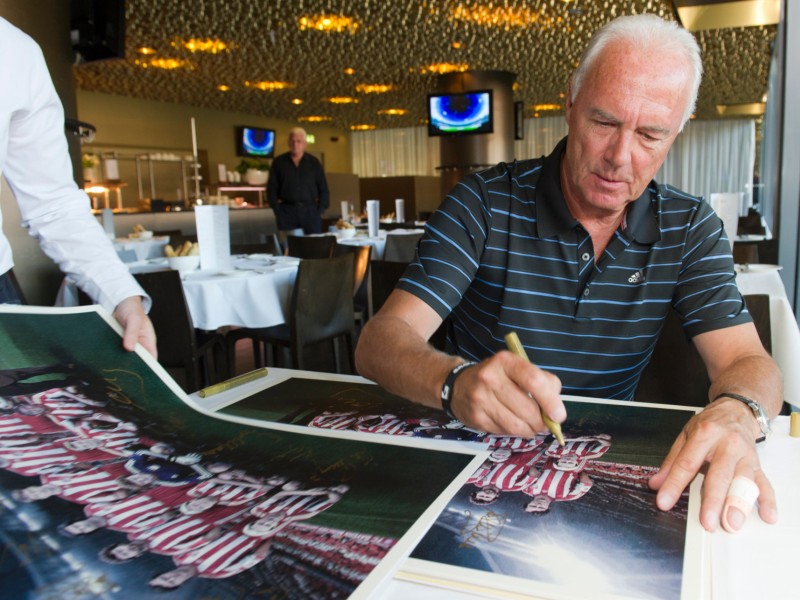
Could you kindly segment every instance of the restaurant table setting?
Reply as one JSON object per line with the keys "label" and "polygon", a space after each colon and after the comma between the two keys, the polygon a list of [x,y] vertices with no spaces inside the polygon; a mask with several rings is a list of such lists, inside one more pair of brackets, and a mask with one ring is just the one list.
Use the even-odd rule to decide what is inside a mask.
{"label": "restaurant table setting", "polygon": [[784,379],[784,394],[786,399],[796,410],[800,410],[800,371],[797,367],[800,354],[800,329],[788,299],[780,274],[781,267],[777,265],[761,264],[751,264],[747,265],[736,265],[736,283],[742,295],[757,294],[765,294],[769,296],[770,314],[770,326],[772,342],[772,355],[782,372]]}
{"label": "restaurant table setting", "polygon": [[[300,260],[294,257],[274,256],[268,254],[232,255],[229,267],[221,269],[196,269],[181,271],[184,293],[194,326],[199,329],[212,331],[225,326],[254,327],[268,327],[284,323]],[[132,274],[164,270],[170,268],[167,257],[160,257],[127,264]],[[77,306],[79,302],[77,285],[66,277],[56,299],[56,306]]]}
{"label": "restaurant table setting", "polygon": [[115,249],[119,254],[122,251],[133,251],[137,261],[164,256],[164,249],[170,240],[169,236],[153,236],[151,237],[137,237],[115,238],[112,242]]}
{"label": "restaurant table setting", "polygon": [[399,235],[418,234],[423,233],[424,229],[395,229],[393,230],[379,230],[375,236],[370,236],[359,230],[353,235],[349,237],[344,237],[337,235],[337,243],[345,245],[350,245],[359,246],[368,244],[373,247],[372,256],[373,260],[383,260],[386,243],[386,239],[388,235]]}
{"label": "restaurant table setting", "polygon": [[[206,330],[215,330],[223,326],[258,327],[268,327],[285,322],[285,315],[288,308],[299,262],[297,258],[256,254],[231,257],[230,269],[198,269],[181,273],[186,300],[195,327]],[[144,266],[131,268],[132,272],[143,272],[139,269],[165,268],[165,262],[150,261]]]}

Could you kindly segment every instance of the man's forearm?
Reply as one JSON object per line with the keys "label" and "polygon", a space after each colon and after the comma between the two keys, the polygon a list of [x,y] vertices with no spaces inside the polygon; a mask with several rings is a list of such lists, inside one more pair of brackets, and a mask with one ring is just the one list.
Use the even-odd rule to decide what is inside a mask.
{"label": "man's forearm", "polygon": [[439,351],[434,348],[400,317],[377,315],[368,321],[361,334],[356,352],[356,368],[361,375],[376,382],[389,392],[419,403],[435,408],[441,408],[440,397],[441,387],[449,371],[461,362],[458,358]]}
{"label": "man's forearm", "polygon": [[783,401],[783,391],[782,374],[772,358],[765,355],[751,355],[739,359],[717,376],[710,387],[709,394],[709,401],[726,392],[738,393],[761,403],[770,418],[774,418],[781,410]]}

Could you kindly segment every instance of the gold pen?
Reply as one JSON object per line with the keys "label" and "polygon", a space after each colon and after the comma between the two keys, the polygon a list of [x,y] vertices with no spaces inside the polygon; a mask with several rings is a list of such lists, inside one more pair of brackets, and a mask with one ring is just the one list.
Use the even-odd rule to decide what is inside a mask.
{"label": "gold pen", "polygon": [[202,389],[198,392],[199,396],[204,398],[233,388],[258,379],[267,375],[268,371],[266,366],[246,373],[239,375],[227,380],[207,387]]}
{"label": "gold pen", "polygon": [[[527,361],[528,357],[516,332],[512,331],[505,336],[506,345],[511,352]],[[559,423],[555,422],[542,412],[541,415],[544,422],[550,431],[555,437],[561,446],[565,445],[564,437]]]}

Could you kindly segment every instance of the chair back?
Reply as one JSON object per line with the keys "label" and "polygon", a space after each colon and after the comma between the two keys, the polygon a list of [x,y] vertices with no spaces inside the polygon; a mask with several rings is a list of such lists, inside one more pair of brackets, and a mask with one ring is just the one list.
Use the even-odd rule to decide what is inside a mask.
{"label": "chair back", "polygon": [[[668,314],[648,365],[643,372],[636,390],[634,400],[645,402],[699,406],[704,406],[709,402],[708,393],[710,382],[705,365],[693,343],[686,338],[680,319],[674,310],[670,310]],[[746,295],[744,299],[765,349],[771,353],[771,343],[769,305],[769,297],[765,295]]]}
{"label": "chair back", "polygon": [[288,255],[294,257],[305,259],[324,259],[331,258],[336,244],[336,237],[332,235],[312,236],[297,236],[291,235],[287,237],[288,243]]}
{"label": "chair back", "polygon": [[406,263],[381,260],[376,260],[371,262],[370,269],[370,274],[372,298],[370,315],[374,315],[379,310],[391,293],[408,266]]}
{"label": "chair back", "polygon": [[231,244],[231,255],[250,254],[271,254],[275,255],[275,246],[271,243],[250,243],[246,244]]}
{"label": "chair back", "polygon": [[354,254],[348,253],[340,256],[326,259],[305,259],[300,262],[293,290],[290,313],[290,326],[295,348],[299,350],[312,343],[330,339],[347,334],[352,335],[355,331],[353,302]]}
{"label": "chair back", "polygon": [[259,235],[259,242],[271,248],[268,252],[277,256],[285,254],[285,248],[282,244],[277,233],[267,234],[263,233]]}
{"label": "chair back", "polygon": [[346,244],[336,244],[334,251],[334,256],[340,256],[344,254],[350,253],[354,254],[354,298],[357,304],[361,298],[365,301],[361,305],[366,306],[367,288],[367,275],[369,270],[372,250],[372,246],[368,244],[357,246]]}
{"label": "chair back", "polygon": [[195,353],[196,343],[196,335],[178,271],[166,270],[144,273],[138,273],[133,275],[152,300],[152,305],[149,315],[157,336],[158,361],[166,368],[185,368],[187,375],[187,383],[190,389],[195,390],[200,387],[199,370]]}
{"label": "chair back", "polygon": [[421,233],[414,233],[412,234],[387,234],[383,260],[393,262],[399,262],[407,264],[414,259],[415,254],[418,243],[423,234]]}

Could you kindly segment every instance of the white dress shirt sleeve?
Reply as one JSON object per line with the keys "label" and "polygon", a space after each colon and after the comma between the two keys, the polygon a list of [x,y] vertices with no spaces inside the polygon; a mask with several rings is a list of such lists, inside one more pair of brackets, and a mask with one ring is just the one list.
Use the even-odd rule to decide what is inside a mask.
{"label": "white dress shirt sleeve", "polygon": [[[75,184],[64,131],[64,111],[51,80],[41,50],[32,39],[0,18],[0,118],[0,171],[5,177],[20,207],[23,225],[39,241],[44,252],[95,301],[111,311],[124,299],[133,296],[142,296],[149,310],[150,300],[118,257],[109,239],[91,212],[89,197]],[[7,271],[12,264],[8,240],[3,236],[0,240],[0,268]]]}

